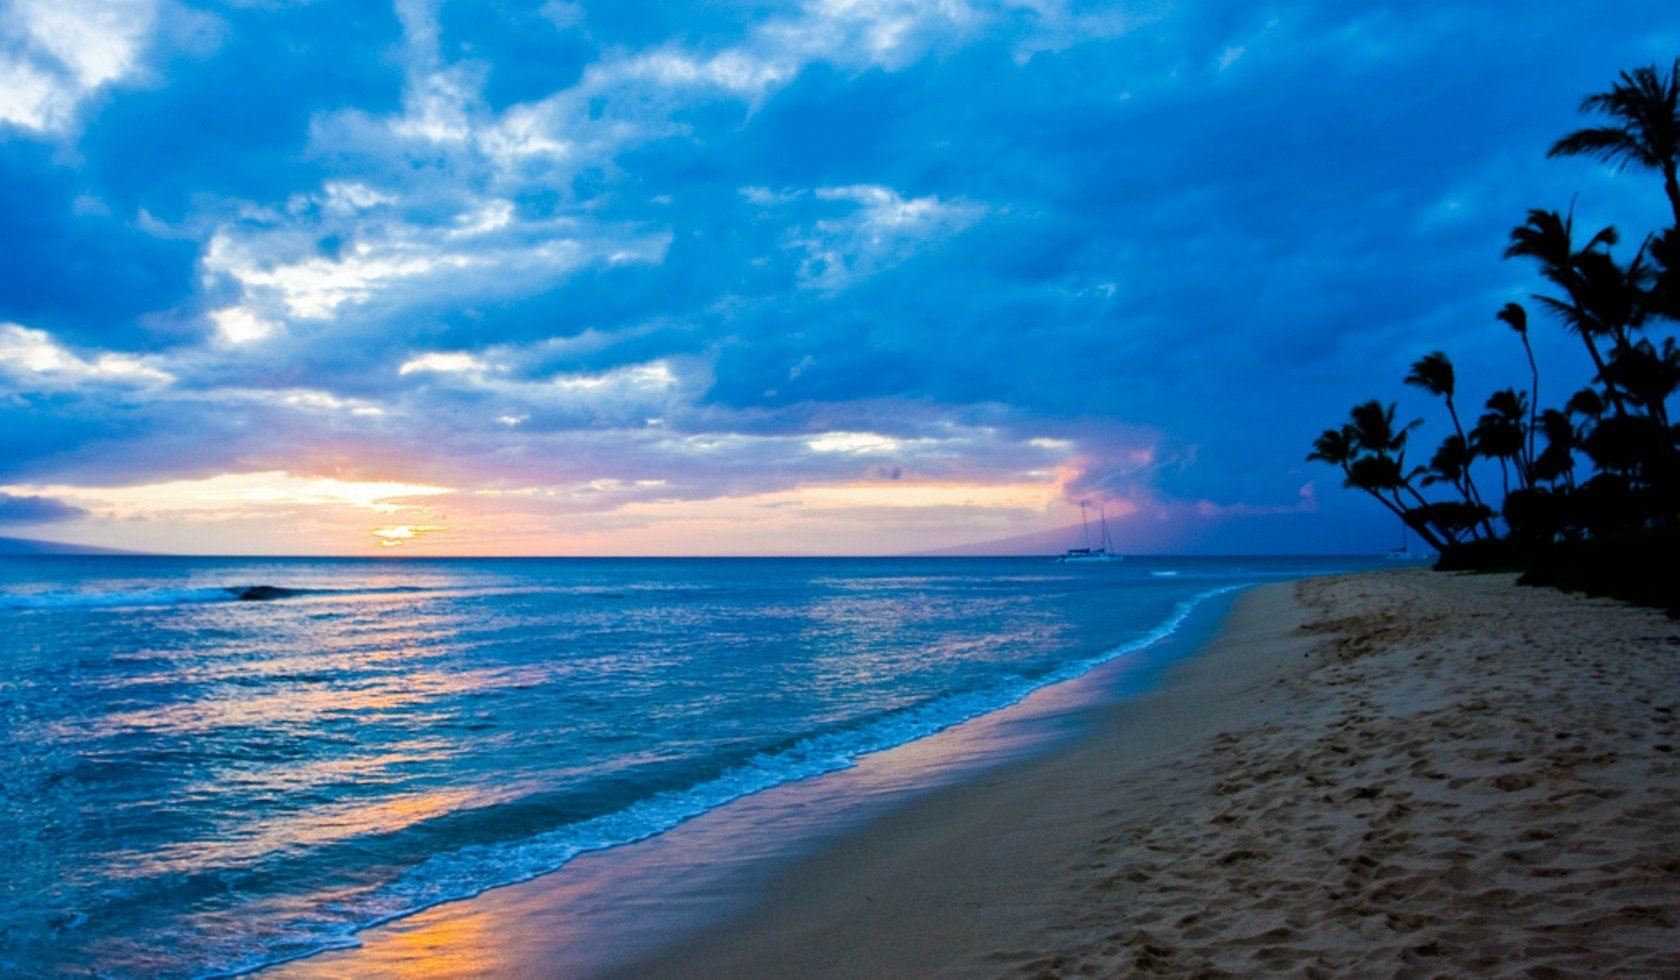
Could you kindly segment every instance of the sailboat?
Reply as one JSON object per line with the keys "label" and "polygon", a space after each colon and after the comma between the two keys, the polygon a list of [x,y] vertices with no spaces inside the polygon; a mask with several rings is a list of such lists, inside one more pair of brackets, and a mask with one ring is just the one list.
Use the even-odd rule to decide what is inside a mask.
{"label": "sailboat", "polygon": [[1122,561],[1122,556],[1111,554],[1110,549],[1112,545],[1106,523],[1106,514],[1104,508],[1099,507],[1100,537],[1097,546],[1093,548],[1088,519],[1088,505],[1082,500],[1081,504],[1083,539],[1084,547],[1069,549],[1056,560],[1066,563],[1085,563]]}
{"label": "sailboat", "polygon": [[1400,545],[1389,550],[1385,556],[1388,561],[1409,561],[1425,557],[1412,551],[1409,545],[1409,537],[1406,526],[1402,524],[1402,536]]}

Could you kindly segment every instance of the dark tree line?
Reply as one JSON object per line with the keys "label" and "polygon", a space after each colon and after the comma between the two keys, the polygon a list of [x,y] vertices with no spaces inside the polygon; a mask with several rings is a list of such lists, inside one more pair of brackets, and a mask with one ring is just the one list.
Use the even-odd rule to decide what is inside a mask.
{"label": "dark tree line", "polygon": [[[1341,468],[1345,486],[1370,494],[1441,555],[1440,568],[1526,566],[1525,580],[1611,594],[1678,609],[1680,600],[1680,431],[1670,417],[1670,403],[1680,383],[1680,354],[1674,334],[1680,313],[1680,67],[1680,58],[1664,72],[1654,65],[1622,73],[1610,90],[1587,97],[1579,107],[1602,123],[1558,139],[1547,156],[1583,156],[1659,176],[1671,213],[1659,219],[1667,227],[1630,242],[1613,227],[1579,229],[1570,210],[1529,210],[1523,223],[1510,231],[1505,257],[1532,263],[1547,286],[1529,305],[1509,303],[1493,314],[1512,329],[1526,358],[1526,382],[1494,392],[1474,419],[1458,404],[1454,365],[1443,351],[1419,358],[1403,381],[1441,399],[1453,429],[1427,459],[1409,442],[1420,421],[1397,422],[1395,404],[1374,400],[1353,407],[1348,422],[1320,434],[1308,458]],[[1542,403],[1542,381],[1529,340],[1530,324],[1550,320],[1579,339],[1593,382],[1573,393],[1546,392],[1552,404]]]}

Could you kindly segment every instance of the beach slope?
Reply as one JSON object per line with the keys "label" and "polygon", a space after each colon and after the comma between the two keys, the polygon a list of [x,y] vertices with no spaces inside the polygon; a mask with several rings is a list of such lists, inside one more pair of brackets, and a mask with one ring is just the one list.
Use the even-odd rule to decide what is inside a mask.
{"label": "beach slope", "polygon": [[1254,590],[1240,599],[1220,637],[1149,697],[1116,706],[1093,737],[1063,751],[918,800],[794,866],[755,910],[634,967],[634,976],[822,976],[1334,973],[1372,976],[1429,973],[1680,975],[1680,761],[1680,628],[1656,612],[1516,585],[1509,576],[1447,576],[1417,570],[1309,580]]}

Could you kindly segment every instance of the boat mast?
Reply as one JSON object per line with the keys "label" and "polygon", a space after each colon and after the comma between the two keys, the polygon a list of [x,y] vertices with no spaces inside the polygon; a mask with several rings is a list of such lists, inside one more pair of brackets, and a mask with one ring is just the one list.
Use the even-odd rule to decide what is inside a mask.
{"label": "boat mast", "polygon": [[1081,500],[1082,526],[1082,534],[1084,550],[1089,551],[1091,545],[1089,533],[1088,518],[1087,514],[1088,502]]}
{"label": "boat mast", "polygon": [[1100,503],[1099,508],[1099,512],[1101,524],[1101,548],[1105,553],[1110,549],[1111,545],[1108,529],[1106,523],[1106,506]]}

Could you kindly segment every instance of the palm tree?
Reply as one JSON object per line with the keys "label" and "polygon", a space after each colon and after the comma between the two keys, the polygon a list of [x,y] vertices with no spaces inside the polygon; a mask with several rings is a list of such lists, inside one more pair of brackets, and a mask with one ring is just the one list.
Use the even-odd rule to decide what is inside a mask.
{"label": "palm tree", "polygon": [[1424,390],[1431,394],[1444,399],[1456,431],[1462,436],[1463,430],[1455,405],[1456,375],[1453,364],[1444,352],[1435,351],[1425,355],[1413,364],[1410,372],[1404,379],[1404,383]]}
{"label": "palm tree", "polygon": [[1306,456],[1307,461],[1321,461],[1339,467],[1344,475],[1343,487],[1363,489],[1408,525],[1406,507],[1382,494],[1387,481],[1373,473],[1370,461],[1375,458],[1364,452],[1358,433],[1353,425],[1345,423],[1338,429],[1325,429],[1313,442],[1314,450]]}
{"label": "palm tree", "polygon": [[1563,316],[1582,331],[1611,338],[1614,350],[1629,344],[1630,332],[1641,329],[1647,319],[1649,300],[1646,289],[1654,282],[1655,274],[1646,261],[1647,240],[1625,268],[1618,266],[1607,251],[1586,249],[1575,256],[1575,290],[1572,294],[1573,305]]}
{"label": "palm tree", "polygon": [[[1578,252],[1573,246],[1573,215],[1540,209],[1530,209],[1524,224],[1511,230],[1505,257],[1532,257],[1538,262],[1543,276],[1563,289],[1567,299],[1545,296],[1535,297],[1582,339],[1598,375],[1603,375],[1607,362],[1596,339],[1607,330],[1602,323],[1605,287],[1603,265],[1592,257],[1608,258],[1605,251],[1619,240],[1614,227],[1601,228]],[[1610,389],[1612,404],[1621,411],[1620,393]]]}
{"label": "palm tree", "polygon": [[[1439,483],[1449,483],[1458,491],[1466,505],[1473,507],[1479,503],[1468,485],[1470,468],[1476,456],[1463,437],[1453,433],[1444,439],[1430,460],[1428,474],[1423,477],[1422,484],[1427,487]],[[1484,519],[1483,524],[1492,537],[1491,527]]]}
{"label": "palm tree", "polygon": [[1623,72],[1609,91],[1587,96],[1580,105],[1580,112],[1608,115],[1612,124],[1578,130],[1555,142],[1547,156],[1585,156],[1626,167],[1631,166],[1660,171],[1676,222],[1680,226],[1680,180],[1677,176],[1677,160],[1680,156],[1680,59],[1676,59],[1664,77],[1655,64]]}
{"label": "palm tree", "polygon": [[[1323,461],[1339,467],[1344,474],[1343,487],[1362,489],[1420,535],[1429,546],[1440,553],[1454,538],[1438,534],[1425,515],[1429,505],[1410,483],[1411,477],[1404,469],[1404,453],[1409,434],[1419,423],[1415,421],[1397,429],[1395,423],[1395,405],[1383,406],[1375,400],[1354,407],[1350,421],[1337,429],[1325,429],[1314,442],[1314,449],[1306,458],[1310,461]],[[1401,495],[1404,490],[1417,501],[1418,507],[1409,506]]]}
{"label": "palm tree", "polygon": [[1511,491],[1509,475],[1510,464],[1514,463],[1520,487],[1526,488],[1531,485],[1530,468],[1525,457],[1524,422],[1529,415],[1526,397],[1513,389],[1501,389],[1490,396],[1486,404],[1488,410],[1479,419],[1471,434],[1473,447],[1481,454],[1498,460],[1501,467],[1505,496],[1509,497]]}
{"label": "palm tree", "polygon": [[1547,409],[1540,415],[1540,425],[1547,437],[1546,447],[1534,461],[1534,476],[1537,482],[1543,480],[1555,484],[1560,480],[1564,481],[1566,487],[1573,490],[1575,483],[1573,473],[1575,466],[1574,453],[1579,441],[1579,434],[1570,415],[1555,409]]}
{"label": "palm tree", "polygon": [[[1410,373],[1404,379],[1404,383],[1421,389],[1444,399],[1460,445],[1468,447],[1470,442],[1456,410],[1455,398],[1456,382],[1454,365],[1442,351],[1433,351],[1413,363]],[[1464,494],[1467,504],[1480,505],[1483,501],[1466,463],[1462,473],[1462,481],[1456,479],[1452,481]],[[1484,520],[1484,529],[1489,536],[1493,535],[1492,525]]]}
{"label": "palm tree", "polygon": [[1530,460],[1535,459],[1535,438],[1538,427],[1538,370],[1528,333],[1528,323],[1526,309],[1518,303],[1508,302],[1495,316],[1512,327],[1518,334],[1524,347],[1531,370],[1530,415],[1527,452]]}

